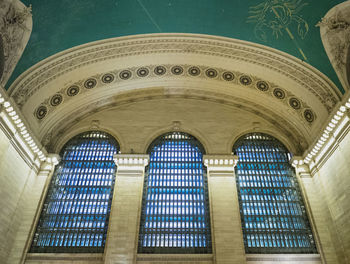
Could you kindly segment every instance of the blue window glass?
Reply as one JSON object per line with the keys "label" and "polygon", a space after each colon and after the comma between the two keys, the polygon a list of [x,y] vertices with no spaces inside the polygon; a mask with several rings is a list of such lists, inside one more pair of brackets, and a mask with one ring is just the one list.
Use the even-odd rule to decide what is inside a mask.
{"label": "blue window glass", "polygon": [[60,155],[63,158],[56,168],[50,184],[33,240],[30,252],[49,253],[82,253],[87,252],[94,253],[103,252],[105,243],[114,185],[116,167],[113,160],[113,155],[119,152],[119,148],[118,143],[109,135],[103,132],[93,131],[80,134],[69,141],[63,148]]}
{"label": "blue window glass", "polygon": [[276,139],[268,135],[260,133],[252,133],[244,136],[238,140],[233,149],[235,153],[239,158],[236,169],[236,176],[240,207],[241,218],[245,248],[247,253],[317,253],[316,247],[297,179],[295,175],[294,170],[290,164],[290,154],[286,148]]}
{"label": "blue window glass", "polygon": [[204,150],[201,144],[193,137],[187,134],[179,132],[172,132],[164,135],[155,140],[148,149],[150,156],[150,162],[145,177],[141,218],[138,249],[139,253],[211,253],[211,241],[209,207],[207,181],[202,159]]}

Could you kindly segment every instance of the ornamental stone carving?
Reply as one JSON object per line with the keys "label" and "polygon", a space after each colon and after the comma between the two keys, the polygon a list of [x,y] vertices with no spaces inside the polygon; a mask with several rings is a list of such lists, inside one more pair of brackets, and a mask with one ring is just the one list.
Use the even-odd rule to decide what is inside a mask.
{"label": "ornamental stone carving", "polygon": [[[62,88],[49,98],[44,99],[37,107],[33,114],[38,121],[42,121],[49,113],[54,113],[58,106],[65,101],[69,101],[77,96],[85,94],[95,87],[97,88],[112,84],[116,84],[123,81],[145,78],[146,74],[140,76],[140,72],[147,71],[147,76],[150,71],[148,78],[161,78],[157,73],[157,69],[164,69],[171,77],[180,78],[190,77],[190,78],[213,79],[224,82],[244,86],[255,90],[261,93],[262,91],[265,96],[270,96],[279,100],[279,101],[292,108],[299,113],[299,117],[310,126],[316,118],[315,112],[310,109],[310,106],[301,99],[297,99],[293,93],[284,89],[280,88],[275,84],[266,80],[261,80],[255,76],[249,76],[238,71],[234,71],[202,65],[147,65],[145,66],[135,67],[124,69],[119,69],[105,73],[97,74],[84,80],[80,80],[75,83]],[[107,75],[109,78],[107,83],[104,81]]]}
{"label": "ornamental stone carving", "polygon": [[[111,39],[90,43],[83,46],[70,49],[57,56],[48,59],[39,66],[34,66],[14,82],[9,90],[12,96],[19,106],[23,106],[27,101],[41,89],[59,77],[79,68],[86,67],[103,61],[120,59],[131,56],[164,55],[172,56],[178,54],[196,56],[209,56],[224,59],[233,63],[243,63],[267,69],[288,78],[314,95],[329,113],[340,99],[341,95],[337,87],[315,69],[307,67],[298,60],[279,52],[252,43],[226,38],[203,35],[183,34],[151,34],[142,36],[135,36]],[[118,73],[119,79],[128,80],[136,76],[143,78],[152,74],[162,76],[170,73],[179,77],[188,74],[192,76],[204,75],[211,79],[215,80],[221,77],[215,68],[202,69],[192,68],[187,71],[180,65],[175,65],[168,69],[164,69],[161,65],[152,70],[144,67],[135,73],[125,70]],[[252,81],[249,76],[237,76],[243,85],[250,85]],[[97,79],[91,79],[83,84],[85,88],[95,88]],[[117,76],[102,76],[101,82],[107,83],[112,81]],[[225,74],[223,78],[228,81],[236,78],[230,74]],[[265,89],[262,84],[261,89]]]}
{"label": "ornamental stone carving", "polygon": [[349,77],[350,69],[350,54],[350,2],[346,1],[338,5],[331,9],[325,16],[316,26],[320,27],[320,31],[323,44],[331,62],[345,90],[350,89],[350,75]]}
{"label": "ornamental stone carving", "polygon": [[13,1],[7,0],[3,0],[0,4],[0,17],[3,19],[0,19],[0,36],[2,40],[4,56],[3,75],[0,75],[0,81],[2,85],[5,85],[16,65],[26,45],[30,35],[32,26],[31,10],[31,6],[27,7],[23,5],[20,1],[15,0]]}

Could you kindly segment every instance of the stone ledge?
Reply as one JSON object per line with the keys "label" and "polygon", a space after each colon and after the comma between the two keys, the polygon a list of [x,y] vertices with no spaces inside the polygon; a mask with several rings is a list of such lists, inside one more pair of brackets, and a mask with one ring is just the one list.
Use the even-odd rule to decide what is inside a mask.
{"label": "stone ledge", "polygon": [[265,263],[263,262],[269,263],[274,262],[279,263],[284,262],[282,263],[299,262],[303,262],[321,263],[321,258],[319,254],[246,254],[246,259],[248,263]]}
{"label": "stone ledge", "polygon": [[103,262],[103,253],[85,253],[87,254],[79,253],[32,253],[28,253],[26,257],[27,262],[28,261],[86,261],[90,262],[95,263]]}
{"label": "stone ledge", "polygon": [[213,260],[213,255],[211,254],[137,254],[137,262],[146,261],[156,261],[173,262],[171,261],[177,262],[181,261],[192,262],[196,262],[196,263],[204,261],[207,262],[212,262]]}

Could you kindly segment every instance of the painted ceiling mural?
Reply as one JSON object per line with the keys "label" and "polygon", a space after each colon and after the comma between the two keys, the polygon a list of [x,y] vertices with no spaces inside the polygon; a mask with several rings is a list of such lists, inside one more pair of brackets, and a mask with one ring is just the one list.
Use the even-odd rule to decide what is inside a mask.
{"label": "painted ceiling mural", "polygon": [[313,66],[328,76],[339,88],[343,92],[342,88],[330,63],[322,45],[319,29],[316,25],[331,7],[345,1],[341,0],[248,0],[244,1],[238,0],[107,0],[100,1],[92,0],[65,0],[55,1],[33,0],[21,0],[26,6],[32,5],[33,21],[33,30],[27,46],[7,86],[25,70],[42,60],[56,53],[72,47],[93,41],[122,36],[151,33],[194,33],[214,35],[239,39],[254,42],[272,47],[288,53]]}

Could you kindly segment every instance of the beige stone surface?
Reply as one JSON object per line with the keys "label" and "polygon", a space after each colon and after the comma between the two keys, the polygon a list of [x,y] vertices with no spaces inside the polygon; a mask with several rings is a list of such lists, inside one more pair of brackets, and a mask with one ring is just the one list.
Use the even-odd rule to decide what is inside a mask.
{"label": "beige stone surface", "polygon": [[103,254],[71,254],[61,253],[57,254],[53,253],[36,253],[34,254],[28,254],[26,259],[25,264],[62,264],[60,263],[69,264],[103,264]]}
{"label": "beige stone surface", "polygon": [[319,189],[317,181],[318,180],[310,178],[302,178],[301,182],[305,190],[308,202],[311,209],[311,215],[310,215],[313,219],[315,224],[314,228],[314,233],[315,237],[318,241],[318,250],[320,253],[325,264],[326,263],[345,263],[341,251],[337,250],[338,240],[334,227],[335,228],[330,218],[330,212],[327,206],[326,200],[322,194],[322,190]]}
{"label": "beige stone surface", "polygon": [[309,255],[301,254],[259,254],[250,254],[248,255],[247,256],[247,264],[320,264],[322,263],[319,255],[317,254],[307,254]]}
{"label": "beige stone surface", "polygon": [[216,264],[242,264],[246,262],[242,231],[240,218],[239,205],[236,184],[234,169],[238,158],[237,156],[221,155],[205,155],[204,159],[207,170],[210,207],[214,259]]}
{"label": "beige stone surface", "polygon": [[8,257],[11,250],[15,245],[14,243],[18,231],[18,227],[22,225],[22,220],[27,216],[21,211],[22,206],[21,202],[23,198],[23,193],[28,183],[31,174],[31,170],[21,157],[8,138],[0,128],[0,235],[0,260],[6,263]]}
{"label": "beige stone surface", "polygon": [[350,184],[350,135],[348,132],[343,139],[338,139],[338,145],[333,153],[315,175],[314,178],[314,183],[317,187],[319,191],[319,195],[323,196],[325,202],[323,211],[329,210],[330,214],[330,218],[324,218],[325,224],[327,227],[333,231],[334,242],[336,241],[336,248],[340,261],[339,263],[350,263]]}
{"label": "beige stone surface", "polygon": [[216,176],[209,173],[209,187],[211,207],[212,221],[213,246],[215,249],[215,257],[216,263],[230,263],[241,264],[245,263],[245,254],[243,242],[243,237],[241,229],[241,225],[237,192],[236,188],[236,184],[233,172],[230,176]]}
{"label": "beige stone surface", "polygon": [[191,99],[175,98],[170,98],[166,99],[159,99],[134,102],[114,107],[108,108],[104,110],[90,115],[69,127],[62,138],[57,138],[57,152],[70,137],[82,131],[88,130],[91,126],[93,120],[100,120],[99,128],[107,131],[116,137],[121,146],[121,153],[130,153],[131,149],[136,153],[145,153],[149,145],[155,138],[164,133],[174,130],[174,121],[180,121],[179,130],[193,135],[203,144],[208,154],[216,153],[223,154],[230,154],[232,151],[232,146],[235,140],[241,135],[258,129],[275,136],[284,143],[294,152],[295,148],[290,142],[290,140],[279,127],[245,110],[214,102]]}
{"label": "beige stone surface", "polygon": [[116,158],[120,155],[116,155],[115,160],[118,167],[112,204],[109,225],[105,250],[105,264],[117,264],[136,263],[136,258],[139,224],[144,178],[144,167],[148,162],[144,163],[144,158],[136,159],[134,163],[120,164],[120,161],[129,161],[127,160],[133,161],[133,158],[140,155],[123,155],[122,159]]}

